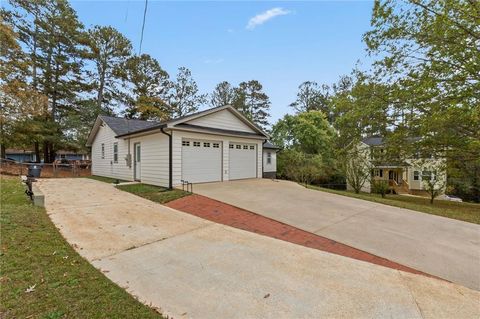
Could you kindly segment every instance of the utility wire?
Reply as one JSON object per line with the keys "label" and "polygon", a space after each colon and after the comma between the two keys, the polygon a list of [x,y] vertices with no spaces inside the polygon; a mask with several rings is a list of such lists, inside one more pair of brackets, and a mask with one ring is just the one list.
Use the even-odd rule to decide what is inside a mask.
{"label": "utility wire", "polygon": [[146,17],[148,4],[148,0],[145,0],[145,5],[143,19],[141,34],[141,36],[139,48],[139,56],[141,53],[142,46],[143,40],[144,30]]}
{"label": "utility wire", "polygon": [[128,19],[129,7],[129,5],[130,1],[127,1],[126,9],[125,20],[124,18],[124,23],[126,23]]}

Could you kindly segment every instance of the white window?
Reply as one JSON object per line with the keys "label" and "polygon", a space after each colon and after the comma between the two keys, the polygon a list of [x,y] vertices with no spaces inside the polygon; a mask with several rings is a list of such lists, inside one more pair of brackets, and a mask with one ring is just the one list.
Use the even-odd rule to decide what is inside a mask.
{"label": "white window", "polygon": [[105,147],[103,143],[101,145],[101,158],[104,159],[105,157]]}
{"label": "white window", "polygon": [[272,160],[271,152],[267,152],[267,164],[271,164]]}
{"label": "white window", "polygon": [[190,146],[190,141],[182,141],[182,146]]}
{"label": "white window", "polygon": [[229,144],[229,148],[232,149],[234,148],[234,144]]}
{"label": "white window", "polygon": [[213,143],[213,148],[219,148],[219,143]]}
{"label": "white window", "polygon": [[236,149],[241,149],[241,145],[237,144],[236,147]]}
{"label": "white window", "polygon": [[254,144],[253,146],[252,144],[250,147],[251,150],[254,150],[255,148]]}
{"label": "white window", "polygon": [[422,171],[422,180],[429,181],[435,181],[437,177],[436,176],[436,171]]}
{"label": "white window", "polygon": [[248,145],[243,145],[243,149],[248,150]]}
{"label": "white window", "polygon": [[193,141],[193,146],[196,147],[200,147],[201,145],[201,143],[196,141],[194,143]]}
{"label": "white window", "polygon": [[205,147],[210,147],[210,143],[208,142],[204,142],[203,145]]}
{"label": "white window", "polygon": [[113,145],[113,161],[114,163],[118,163],[118,144],[116,141]]}
{"label": "white window", "polygon": [[414,175],[413,179],[415,180],[419,180],[420,172],[418,171],[414,171]]}

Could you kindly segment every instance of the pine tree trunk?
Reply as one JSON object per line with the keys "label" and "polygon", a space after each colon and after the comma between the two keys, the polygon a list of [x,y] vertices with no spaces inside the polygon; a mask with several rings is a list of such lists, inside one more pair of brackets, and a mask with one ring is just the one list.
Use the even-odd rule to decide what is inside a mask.
{"label": "pine tree trunk", "polygon": [[46,141],[44,141],[43,144],[44,161],[45,163],[49,163],[49,143]]}
{"label": "pine tree trunk", "polygon": [[40,163],[40,151],[39,144],[36,140],[36,142],[34,142],[35,160],[36,163]]}
{"label": "pine tree trunk", "polygon": [[4,144],[2,143],[0,146],[0,158],[5,159],[6,157],[6,148]]}

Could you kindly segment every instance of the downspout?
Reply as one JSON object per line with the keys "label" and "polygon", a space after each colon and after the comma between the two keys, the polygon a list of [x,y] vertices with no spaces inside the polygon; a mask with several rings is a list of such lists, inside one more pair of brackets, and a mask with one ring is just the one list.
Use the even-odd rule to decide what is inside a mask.
{"label": "downspout", "polygon": [[161,129],[161,132],[169,137],[169,187],[168,187],[170,190],[173,189],[173,162],[172,158],[173,138],[172,133],[169,134],[165,132],[163,126]]}
{"label": "downspout", "polygon": [[262,178],[264,178],[264,164],[263,149],[264,145],[267,141],[268,140],[264,140],[262,143],[262,150],[261,154],[262,164]]}

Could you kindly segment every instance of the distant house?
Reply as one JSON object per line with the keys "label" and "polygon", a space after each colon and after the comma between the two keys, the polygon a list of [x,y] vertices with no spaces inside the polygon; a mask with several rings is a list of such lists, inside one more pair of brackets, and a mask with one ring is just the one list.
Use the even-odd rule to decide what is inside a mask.
{"label": "distant house", "polygon": [[[371,170],[371,179],[364,184],[362,191],[367,192],[371,192],[373,188],[372,182],[381,180],[387,181],[391,190],[398,194],[426,195],[426,181],[438,182],[437,185],[441,185],[446,183],[447,176],[445,166],[445,160],[441,158],[436,158],[419,155],[420,153],[413,154],[410,157],[400,161],[391,160],[383,160],[390,157],[386,156],[386,149],[383,137],[374,136],[363,139],[360,144],[359,147],[365,150],[365,154],[370,162]],[[347,182],[347,189],[351,190],[352,188]]]}
{"label": "distant house", "polygon": [[[6,149],[6,158],[18,162],[36,162],[36,156],[34,151],[30,149]],[[65,150],[60,150],[56,152],[56,160],[66,160],[70,161],[81,160],[90,160],[90,155],[86,152],[77,152]]]}
{"label": "distant house", "polygon": [[6,149],[6,159],[11,160],[17,162],[34,162],[36,158],[35,154],[32,150],[16,149]]}
{"label": "distant house", "polygon": [[277,169],[276,160],[276,155],[279,149],[278,147],[267,141],[263,144],[263,178],[270,178],[275,179],[276,177],[276,167]]}
{"label": "distant house", "polygon": [[167,187],[175,187],[186,181],[193,183],[218,182],[252,178],[263,178],[265,169],[268,174],[276,171],[275,149],[264,148],[264,142],[270,137],[233,107],[226,105],[163,122],[155,122],[104,116],[98,116],[87,140],[87,146],[91,146],[92,162],[92,174],[131,181],[135,180],[143,183]]}
{"label": "distant house", "polygon": [[90,154],[86,152],[75,152],[63,150],[60,150],[56,152],[56,160],[66,160],[70,161],[81,160],[89,160],[90,158]]}

